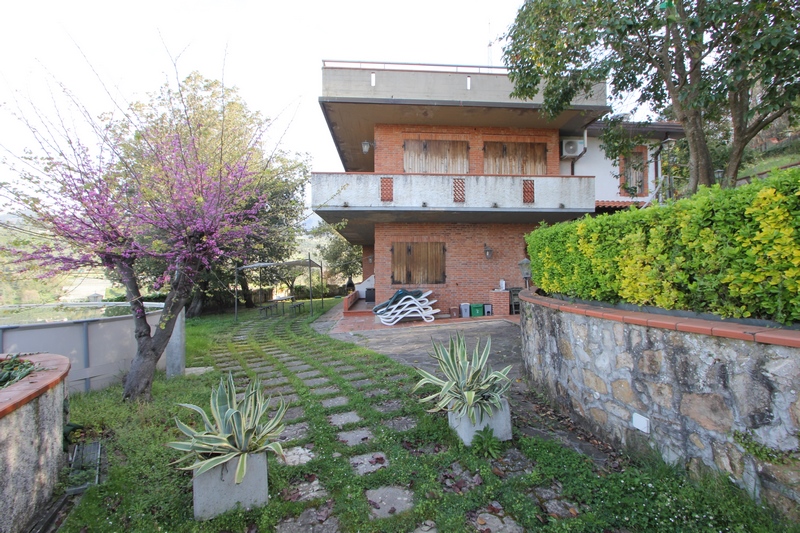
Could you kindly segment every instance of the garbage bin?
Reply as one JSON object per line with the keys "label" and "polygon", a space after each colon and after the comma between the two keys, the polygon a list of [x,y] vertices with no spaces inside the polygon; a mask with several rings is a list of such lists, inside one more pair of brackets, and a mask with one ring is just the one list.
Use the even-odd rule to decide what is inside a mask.
{"label": "garbage bin", "polygon": [[375,289],[373,288],[368,288],[366,289],[365,290],[365,302],[372,303],[376,302],[375,301]]}
{"label": "garbage bin", "polygon": [[460,306],[461,317],[469,317],[470,315],[470,304],[468,303],[461,303]]}
{"label": "garbage bin", "polygon": [[474,317],[480,316],[484,316],[484,305],[486,304],[482,304],[478,303],[480,304],[471,304],[471,316]]}
{"label": "garbage bin", "polygon": [[484,315],[487,316],[491,316],[493,315],[493,311],[492,304],[484,304]]}

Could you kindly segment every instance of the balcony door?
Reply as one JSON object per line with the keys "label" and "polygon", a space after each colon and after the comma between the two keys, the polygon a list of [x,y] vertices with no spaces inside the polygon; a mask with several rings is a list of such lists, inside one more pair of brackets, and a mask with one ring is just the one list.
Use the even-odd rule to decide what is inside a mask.
{"label": "balcony door", "polygon": [[547,152],[545,143],[489,142],[484,142],[484,173],[488,175],[547,175]]}
{"label": "balcony door", "polygon": [[409,173],[432,174],[469,174],[468,141],[413,140],[405,140],[403,145],[404,149],[404,172]]}

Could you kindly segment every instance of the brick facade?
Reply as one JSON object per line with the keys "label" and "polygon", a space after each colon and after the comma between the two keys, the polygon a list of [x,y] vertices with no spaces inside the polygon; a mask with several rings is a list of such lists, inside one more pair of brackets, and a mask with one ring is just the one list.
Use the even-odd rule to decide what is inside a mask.
{"label": "brick facade", "polygon": [[469,145],[469,174],[484,175],[483,142],[512,142],[543,143],[547,145],[547,175],[552,176],[560,175],[559,133],[557,129],[539,129],[487,128],[416,125],[393,125],[377,124],[375,128],[375,172],[399,174],[404,172],[403,165],[403,142],[408,139],[421,140],[438,140],[467,141]]}
{"label": "brick facade", "polygon": [[[446,313],[449,308],[464,303],[492,303],[491,291],[498,288],[500,278],[505,279],[507,287],[524,287],[524,282],[519,271],[518,262],[526,257],[524,235],[536,228],[536,224],[381,223],[375,225],[374,266],[376,294],[376,303],[387,301],[398,288],[433,290],[429,298],[438,300],[434,307]],[[393,242],[444,242],[446,246],[445,264],[446,282],[442,284],[421,285],[391,284],[392,267],[390,250]],[[484,256],[484,243],[494,250],[490,260]]]}

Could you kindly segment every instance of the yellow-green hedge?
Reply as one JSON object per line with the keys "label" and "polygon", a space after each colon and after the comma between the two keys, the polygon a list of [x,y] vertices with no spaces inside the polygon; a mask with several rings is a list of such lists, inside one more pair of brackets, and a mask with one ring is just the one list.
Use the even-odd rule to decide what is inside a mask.
{"label": "yellow-green hedge", "polygon": [[584,299],[650,305],[666,308],[715,313],[725,317],[754,317],[790,323],[800,318],[800,168],[773,173],[768,179],[735,189],[703,188],[694,197],[668,205],[593,217],[538,229],[526,236],[534,283],[544,291]]}

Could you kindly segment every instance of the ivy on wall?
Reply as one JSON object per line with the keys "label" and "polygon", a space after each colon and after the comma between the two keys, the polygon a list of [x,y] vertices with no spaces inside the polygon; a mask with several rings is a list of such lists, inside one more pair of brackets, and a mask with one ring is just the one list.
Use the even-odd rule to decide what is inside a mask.
{"label": "ivy on wall", "polygon": [[753,317],[789,323],[800,320],[800,168],[774,172],[769,178],[736,189],[702,188],[695,196],[668,205],[585,218],[571,222],[542,227],[526,236],[534,283],[544,291],[584,299],[658,306],[663,308],[715,313],[724,317]]}

